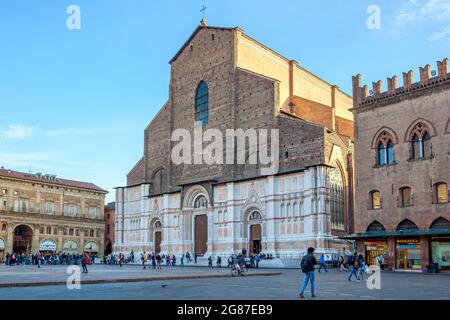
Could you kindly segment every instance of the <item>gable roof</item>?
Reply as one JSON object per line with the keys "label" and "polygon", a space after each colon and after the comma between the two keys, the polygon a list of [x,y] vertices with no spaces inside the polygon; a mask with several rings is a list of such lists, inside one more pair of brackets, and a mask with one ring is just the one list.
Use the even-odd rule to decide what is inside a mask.
{"label": "gable roof", "polygon": [[229,31],[239,29],[238,27],[231,28],[229,27],[223,27],[205,26],[199,25],[188,39],[179,50],[176,54],[169,62],[169,64],[172,64],[181,54],[188,45],[192,40],[199,32],[200,30],[205,29],[218,30],[222,30]]}

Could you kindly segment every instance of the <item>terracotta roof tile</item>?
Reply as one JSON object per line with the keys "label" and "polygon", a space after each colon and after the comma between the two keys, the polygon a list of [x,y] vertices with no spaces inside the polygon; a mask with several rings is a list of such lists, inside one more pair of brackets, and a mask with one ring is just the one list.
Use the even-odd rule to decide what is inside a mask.
{"label": "terracotta roof tile", "polygon": [[103,193],[108,193],[107,191],[99,187],[92,183],[70,180],[58,178],[55,176],[54,180],[44,178],[44,175],[40,177],[36,174],[19,172],[17,171],[13,171],[8,169],[0,168],[0,177],[5,177],[18,179],[37,182],[57,185],[77,188],[86,189]]}

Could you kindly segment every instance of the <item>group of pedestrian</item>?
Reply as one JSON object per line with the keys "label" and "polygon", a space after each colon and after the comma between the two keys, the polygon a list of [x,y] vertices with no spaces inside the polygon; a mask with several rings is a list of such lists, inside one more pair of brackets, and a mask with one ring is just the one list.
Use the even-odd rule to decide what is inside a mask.
{"label": "group of pedestrian", "polygon": [[[299,296],[303,299],[306,288],[310,285],[312,297],[315,298],[315,270],[318,263],[314,254],[315,250],[314,248],[309,248],[307,251],[307,255],[305,255],[301,261],[301,269],[304,275],[304,280],[300,290]],[[364,256],[356,252],[348,257],[349,272],[348,275],[348,280],[350,283],[354,275],[358,281],[364,280],[364,274],[367,270],[367,265],[365,261]],[[328,272],[325,261],[325,256],[321,254],[319,262],[320,266],[318,271],[319,273],[323,269]],[[342,272],[344,267],[344,257],[340,257],[339,264],[339,271]],[[380,254],[376,260],[378,265],[381,266],[384,264],[384,259]]]}
{"label": "group of pedestrian", "polygon": [[[8,266],[12,266],[29,265],[36,266],[39,268],[44,265],[81,265],[84,258],[84,254],[70,254],[66,253],[44,252],[36,252],[34,253],[16,253],[6,254],[4,263]],[[95,260],[97,259],[97,254],[93,254],[85,253],[89,255],[89,264],[95,264]]]}

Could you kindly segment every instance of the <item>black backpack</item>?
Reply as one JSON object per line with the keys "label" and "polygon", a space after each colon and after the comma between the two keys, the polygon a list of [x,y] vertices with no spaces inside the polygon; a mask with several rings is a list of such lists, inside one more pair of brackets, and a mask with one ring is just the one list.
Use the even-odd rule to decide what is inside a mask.
{"label": "black backpack", "polygon": [[309,268],[307,256],[303,257],[303,258],[301,262],[301,268],[303,273],[307,273],[310,272],[310,268]]}

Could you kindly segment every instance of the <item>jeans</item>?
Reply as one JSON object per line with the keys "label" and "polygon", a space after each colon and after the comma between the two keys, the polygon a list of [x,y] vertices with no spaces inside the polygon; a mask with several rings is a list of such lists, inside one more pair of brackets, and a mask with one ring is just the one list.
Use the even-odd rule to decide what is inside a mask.
{"label": "jeans", "polygon": [[363,267],[362,266],[359,270],[359,278],[360,280],[364,280],[364,276],[365,268]]}
{"label": "jeans", "polygon": [[358,276],[356,268],[353,266],[351,266],[349,274],[348,280],[351,281],[351,279],[353,276],[354,274],[355,276],[358,280]]}
{"label": "jeans", "polygon": [[325,270],[325,272],[329,272],[328,271],[325,264],[323,263],[319,265],[321,266],[320,267],[318,271],[320,274],[320,272],[322,269],[323,267]]}
{"label": "jeans", "polygon": [[315,292],[315,273],[314,271],[310,271],[312,272],[304,273],[304,281],[303,286],[300,290],[300,293],[303,294],[307,287],[309,282],[311,283],[311,292],[313,296]]}

